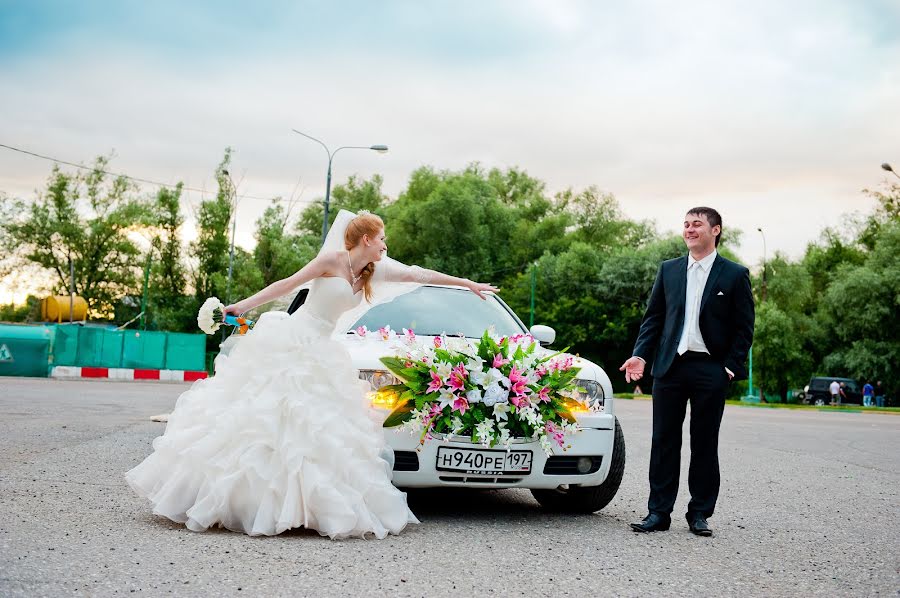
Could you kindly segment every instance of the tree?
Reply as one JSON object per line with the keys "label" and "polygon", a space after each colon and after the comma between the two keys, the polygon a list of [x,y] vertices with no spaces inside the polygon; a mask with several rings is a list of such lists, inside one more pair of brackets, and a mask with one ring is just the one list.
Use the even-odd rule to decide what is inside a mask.
{"label": "tree", "polygon": [[812,366],[811,355],[804,349],[803,336],[800,332],[801,325],[798,320],[779,308],[774,301],[765,301],[757,307],[754,340],[754,368],[760,388],[767,394],[775,394],[785,401],[789,388],[803,385]]}
{"label": "tree", "polygon": [[[388,199],[382,191],[383,178],[376,174],[369,180],[359,180],[355,174],[350,176],[346,184],[335,186],[331,192],[329,207],[329,227],[333,222],[339,210],[344,209],[354,212],[365,210],[378,214]],[[320,244],[324,209],[324,198],[308,206],[301,214],[297,224],[297,232],[319,238]]]}
{"label": "tree", "polygon": [[225,173],[231,161],[232,148],[226,148],[224,155],[215,172],[218,188],[215,198],[201,201],[197,216],[198,237],[191,246],[192,257],[197,261],[193,275],[196,298],[202,302],[208,297],[216,296],[226,302],[226,279],[228,266],[230,242],[229,235],[233,206],[232,191],[228,177]]}
{"label": "tree", "polygon": [[257,243],[253,251],[254,260],[261,273],[263,285],[267,285],[292,275],[315,257],[320,245],[320,235],[300,235],[287,233],[288,212],[280,202],[276,202],[265,210],[262,216],[257,220],[255,236]]}
{"label": "tree", "polygon": [[148,202],[136,196],[134,186],[124,177],[110,178],[104,171],[109,161],[108,157],[97,157],[91,172],[68,174],[54,166],[45,189],[31,202],[2,198],[0,209],[5,225],[0,231],[0,244],[9,258],[6,263],[13,267],[25,263],[35,264],[52,275],[51,292],[64,295],[70,291],[70,262],[74,270],[74,292],[87,300],[92,317],[111,318],[116,300],[123,295],[135,292],[138,287],[138,274],[143,263],[140,249],[130,236],[132,232],[144,229],[152,223],[152,210]]}
{"label": "tree", "polygon": [[180,235],[180,230],[184,222],[180,204],[183,185],[179,183],[174,189],[162,188],[158,191],[155,199],[153,236],[151,242],[151,266],[148,289],[148,298],[146,319],[148,328],[175,331],[193,331],[196,327],[196,313],[198,305],[196,298],[185,294],[187,277]]}
{"label": "tree", "polygon": [[900,387],[900,377],[895,364],[900,363],[900,262],[900,220],[881,223],[878,237],[864,264],[860,266],[848,265],[841,269],[823,297],[822,314],[833,342],[823,362],[826,372],[832,375],[846,374],[857,379],[882,379],[893,389]]}

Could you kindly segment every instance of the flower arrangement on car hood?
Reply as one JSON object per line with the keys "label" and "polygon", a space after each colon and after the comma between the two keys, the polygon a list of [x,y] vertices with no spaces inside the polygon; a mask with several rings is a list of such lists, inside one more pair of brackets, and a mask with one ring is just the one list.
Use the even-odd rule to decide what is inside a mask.
{"label": "flower arrangement on car hood", "polygon": [[552,454],[554,447],[566,450],[565,435],[579,430],[571,409],[578,402],[575,381],[579,368],[573,367],[573,358],[561,352],[542,356],[534,337],[524,334],[495,339],[486,331],[478,342],[436,335],[430,342],[422,342],[410,331],[404,331],[405,355],[381,358],[382,363],[403,382],[380,390],[399,393],[395,408],[383,423],[385,427],[399,426],[419,435],[421,443],[437,434],[464,435],[485,446],[503,446],[508,449],[514,437],[539,441],[546,454]]}

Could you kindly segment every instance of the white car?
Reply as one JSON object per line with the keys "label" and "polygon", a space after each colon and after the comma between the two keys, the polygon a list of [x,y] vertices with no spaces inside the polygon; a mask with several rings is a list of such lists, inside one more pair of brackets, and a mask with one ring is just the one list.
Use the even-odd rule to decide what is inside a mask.
{"label": "white car", "polygon": [[[541,505],[549,509],[576,512],[594,512],[606,506],[617,492],[624,472],[625,448],[623,433],[615,415],[611,383],[603,369],[590,361],[576,357],[575,366],[579,367],[578,382],[583,401],[592,408],[574,414],[581,430],[566,438],[567,451],[558,450],[548,457],[537,441],[514,440],[510,451],[501,448],[489,449],[471,442],[469,437],[440,435],[420,445],[419,436],[396,428],[385,428],[385,437],[395,456],[393,482],[399,488],[453,487],[529,489]],[[478,339],[490,327],[499,335],[509,336],[529,332],[544,346],[552,344],[555,338],[553,328],[535,325],[530,331],[499,296],[491,295],[484,301],[468,290],[449,286],[424,285],[389,302],[373,306],[348,328],[336,331],[335,338],[346,345],[361,379],[368,383],[371,406],[383,421],[395,406],[383,398],[394,393],[378,393],[378,388],[399,382],[378,359],[398,353],[394,343],[371,339],[379,328],[386,327],[399,332],[406,328],[414,331],[417,337],[429,337],[443,334]],[[370,331],[365,341],[353,332],[363,325]],[[295,310],[305,297],[302,290],[290,308]]]}

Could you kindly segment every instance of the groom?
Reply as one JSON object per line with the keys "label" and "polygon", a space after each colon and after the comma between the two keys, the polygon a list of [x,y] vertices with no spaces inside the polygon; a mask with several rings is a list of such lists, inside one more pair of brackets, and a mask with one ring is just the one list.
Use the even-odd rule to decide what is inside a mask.
{"label": "groom", "polygon": [[668,530],[679,484],[682,429],[688,400],[691,405],[690,435],[691,457],[688,481],[691,496],[686,516],[691,532],[701,536],[713,535],[706,519],[712,516],[719,491],[718,435],[728,386],[731,380],[747,378],[745,363],[752,341],[754,326],[754,306],[748,269],[722,257],[716,251],[721,236],[722,222],[720,214],[712,208],[698,207],[687,211],[682,235],[690,255],[663,262],[656,277],[632,356],[622,365],[627,383],[642,379],[647,362],[652,360],[653,392],[653,420],[649,478],[650,483],[649,514],[640,522],[630,524],[636,533]]}

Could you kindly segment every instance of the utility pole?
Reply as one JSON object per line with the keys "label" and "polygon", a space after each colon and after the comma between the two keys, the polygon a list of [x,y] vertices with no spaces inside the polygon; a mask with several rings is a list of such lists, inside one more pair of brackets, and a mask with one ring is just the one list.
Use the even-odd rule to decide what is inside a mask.
{"label": "utility pole", "polygon": [[152,252],[149,252],[147,258],[147,262],[145,267],[142,298],[141,307],[141,329],[146,331],[146,309],[148,290],[148,286],[149,276],[152,258]]}
{"label": "utility pole", "polygon": [[73,323],[74,311],[74,296],[75,292],[74,267],[74,263],[70,255],[69,259],[70,279],[69,291],[70,301],[70,312],[69,316],[70,324]]}
{"label": "utility pole", "polygon": [[535,301],[536,285],[536,280],[537,262],[533,262],[531,270],[531,282],[530,305],[530,316],[529,329],[534,325]]}

